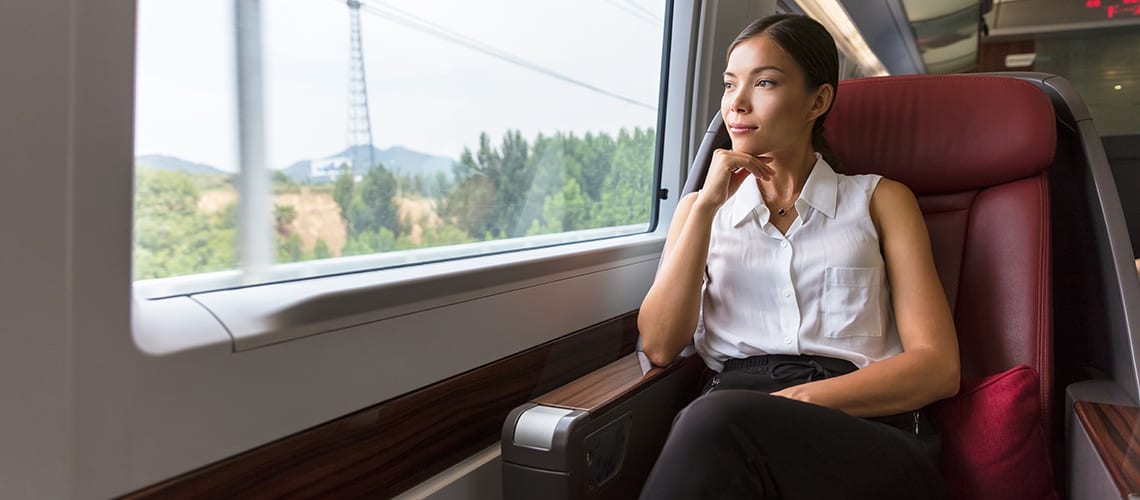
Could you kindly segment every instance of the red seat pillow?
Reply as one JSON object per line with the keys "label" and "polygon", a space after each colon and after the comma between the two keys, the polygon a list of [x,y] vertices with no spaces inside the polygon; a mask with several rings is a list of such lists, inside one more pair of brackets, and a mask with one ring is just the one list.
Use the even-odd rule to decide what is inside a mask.
{"label": "red seat pillow", "polygon": [[942,433],[941,469],[950,499],[1056,499],[1048,443],[1042,422],[1039,398],[1038,375],[1033,368],[1022,365],[972,383],[963,382],[959,395],[933,405],[933,411]]}

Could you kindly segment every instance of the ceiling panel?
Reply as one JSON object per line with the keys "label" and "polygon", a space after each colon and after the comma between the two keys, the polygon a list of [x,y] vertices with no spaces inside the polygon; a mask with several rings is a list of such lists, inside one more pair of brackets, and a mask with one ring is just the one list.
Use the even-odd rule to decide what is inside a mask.
{"label": "ceiling panel", "polygon": [[941,17],[960,11],[969,7],[978,5],[978,0],[903,0],[903,4],[906,10],[908,18],[913,22],[924,21]]}

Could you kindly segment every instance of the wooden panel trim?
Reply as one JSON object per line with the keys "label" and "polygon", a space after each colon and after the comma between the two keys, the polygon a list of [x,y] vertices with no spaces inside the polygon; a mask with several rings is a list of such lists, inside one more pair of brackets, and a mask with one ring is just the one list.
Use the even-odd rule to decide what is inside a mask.
{"label": "wooden panel trim", "polygon": [[128,499],[243,497],[390,497],[399,494],[499,440],[506,416],[513,408],[633,352],[637,338],[635,311],[495,362],[295,434],[124,496]]}
{"label": "wooden panel trim", "polygon": [[1102,461],[1106,466],[1122,497],[1127,499],[1132,495],[1140,494],[1140,409],[1133,407],[1080,401],[1075,404],[1075,413],[1089,436]]}
{"label": "wooden panel trim", "polygon": [[[582,410],[592,413],[598,413],[631,397],[643,387],[670,373],[694,364],[705,365],[695,354],[685,358],[680,358],[667,367],[653,367],[647,357],[640,352],[634,352],[606,366],[531,401],[537,404]],[[694,387],[699,383],[695,377],[693,381]]]}

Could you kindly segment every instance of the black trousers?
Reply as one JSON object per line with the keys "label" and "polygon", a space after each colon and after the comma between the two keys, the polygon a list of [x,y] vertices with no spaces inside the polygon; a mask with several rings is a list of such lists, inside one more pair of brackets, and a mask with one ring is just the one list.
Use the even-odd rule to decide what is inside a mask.
{"label": "black trousers", "polygon": [[767,394],[788,386],[853,371],[855,367],[846,361],[810,356],[762,356],[726,364],[725,370],[711,380],[704,394],[679,413],[660,456],[641,493],[642,499],[750,498],[773,499],[920,499],[945,497],[936,462],[939,444],[937,432],[921,414],[910,413],[874,419],[854,418],[841,411]]}

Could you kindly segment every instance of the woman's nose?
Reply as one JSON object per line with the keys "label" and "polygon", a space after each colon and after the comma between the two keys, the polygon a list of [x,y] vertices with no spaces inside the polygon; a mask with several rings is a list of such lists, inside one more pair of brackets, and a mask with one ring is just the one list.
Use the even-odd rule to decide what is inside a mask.
{"label": "woman's nose", "polygon": [[745,113],[749,111],[749,100],[747,92],[741,91],[734,96],[730,104],[732,111],[739,113]]}

